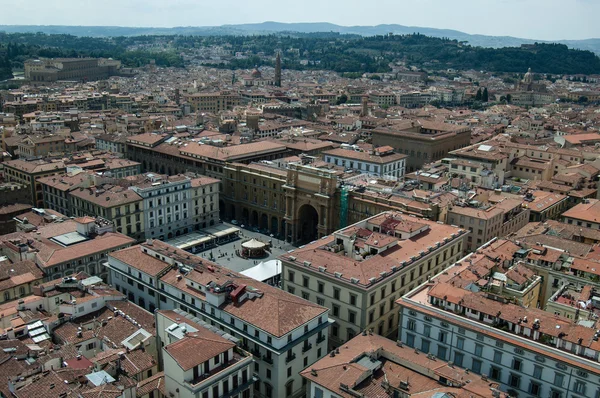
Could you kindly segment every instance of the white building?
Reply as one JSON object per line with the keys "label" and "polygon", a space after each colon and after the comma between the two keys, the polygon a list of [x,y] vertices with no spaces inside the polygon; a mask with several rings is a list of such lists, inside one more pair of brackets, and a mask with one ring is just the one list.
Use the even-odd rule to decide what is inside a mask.
{"label": "white building", "polygon": [[442,360],[451,361],[457,366],[467,368],[472,372],[499,383],[502,390],[513,396],[562,398],[600,397],[599,334],[596,329],[577,324],[572,320],[534,308],[526,308],[511,303],[499,296],[483,292],[474,292],[455,283],[463,280],[460,274],[470,262],[466,260],[437,275],[433,281],[423,284],[397,301],[400,306],[399,341],[424,353],[428,353]]}
{"label": "white building", "polygon": [[182,398],[211,398],[230,397],[249,398],[253,397],[253,360],[251,355],[237,346],[239,339],[227,334],[222,336],[214,332],[220,330],[203,322],[197,318],[190,319],[185,317],[183,313],[171,311],[158,311],[156,314],[158,338],[163,345],[162,352],[165,386],[165,393],[169,396],[173,395]]}
{"label": "white building", "polygon": [[353,149],[338,148],[323,152],[325,162],[333,164],[363,173],[380,177],[389,177],[393,179],[399,179],[403,177],[405,173],[405,161],[407,155],[395,153],[393,148],[389,146],[385,146],[377,148],[371,152],[353,150]]}
{"label": "white building", "polygon": [[254,372],[258,380],[254,385],[254,392],[266,397],[294,397],[302,395],[304,391],[299,372],[327,354],[327,337],[329,324],[328,309],[314,304],[276,288],[252,279],[159,241],[154,240],[122,251],[111,253],[107,265],[113,286],[144,307],[151,309],[172,309],[196,318],[240,339],[242,348],[252,353],[255,359]]}

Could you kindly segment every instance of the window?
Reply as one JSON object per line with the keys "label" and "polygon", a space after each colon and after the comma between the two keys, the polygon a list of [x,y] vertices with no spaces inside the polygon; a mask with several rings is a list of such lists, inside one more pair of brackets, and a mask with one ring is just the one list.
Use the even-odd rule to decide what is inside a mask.
{"label": "window", "polygon": [[424,353],[429,353],[430,345],[430,341],[425,339],[422,339],[421,344],[421,351]]}
{"label": "window", "polygon": [[423,335],[427,337],[430,337],[431,327],[428,325],[424,325]]}
{"label": "window", "polygon": [[582,381],[578,380],[576,380],[574,385],[574,389],[576,393],[584,395],[586,390],[586,383]]}
{"label": "window", "polygon": [[446,342],[447,332],[441,331],[440,331],[438,335],[438,341],[442,342]]}
{"label": "window", "polygon": [[415,336],[412,334],[407,334],[406,339],[406,345],[412,348],[414,348],[414,340]]}
{"label": "window", "polygon": [[375,293],[371,294],[370,299],[370,305],[374,305],[375,301],[375,294],[373,294]]}
{"label": "window", "polygon": [[267,368],[266,371],[266,377],[269,379],[271,379],[271,370]]}
{"label": "window", "polygon": [[288,279],[290,282],[294,282],[295,273],[293,271],[289,270],[288,273]]}
{"label": "window", "polygon": [[482,361],[474,358],[472,359],[472,363],[471,370],[475,373],[481,373],[481,369]]}
{"label": "window", "polygon": [[494,380],[500,380],[501,376],[501,368],[499,367],[491,365],[490,368],[489,377]]}
{"label": "window", "polygon": [[348,311],[348,320],[349,322],[354,324],[356,320],[356,313],[353,311]]}
{"label": "window", "polygon": [[522,365],[522,360],[514,357],[512,365],[512,369],[519,371],[521,371]]}
{"label": "window", "polygon": [[554,389],[551,389],[550,398],[562,398],[563,395],[562,392]]}
{"label": "window", "polygon": [[464,366],[463,365],[464,356],[462,353],[456,352],[455,351],[454,364],[460,367]]}
{"label": "window", "polygon": [[333,288],[333,293],[334,299],[339,300],[340,300],[340,290],[341,289],[333,287],[335,288]]}
{"label": "window", "polygon": [[501,363],[502,359],[502,352],[500,351],[494,351],[494,355],[493,360],[495,363]]}
{"label": "window", "polygon": [[334,305],[332,306],[333,310],[333,316],[338,317],[339,317],[339,313],[340,307],[338,305]]}
{"label": "window", "polygon": [[520,386],[521,378],[519,375],[511,373],[509,377],[509,385],[514,388],[517,388],[517,390]]}
{"label": "window", "polygon": [[308,292],[304,292],[303,290],[302,294],[302,298],[306,300],[309,300],[310,298],[310,294]]}
{"label": "window", "polygon": [[356,306],[357,296],[354,294],[350,294],[350,304],[354,306]]}
{"label": "window", "polygon": [[416,322],[413,320],[409,320],[407,324],[407,329],[413,331],[416,329]]}
{"label": "window", "polygon": [[464,348],[464,343],[465,339],[461,337],[458,337],[457,340],[457,349],[463,350]]}
{"label": "window", "polygon": [[325,303],[323,298],[319,298],[318,296],[317,300],[317,304],[321,306],[324,306]]}
{"label": "window", "polygon": [[542,367],[538,365],[534,365],[533,377],[539,379],[543,378],[542,377],[543,367]]}
{"label": "window", "polygon": [[319,293],[323,293],[324,291],[324,284],[322,282],[318,282],[318,291]]}
{"label": "window", "polygon": [[309,283],[309,278],[307,276],[303,276],[303,285],[304,287],[308,287]]}
{"label": "window", "polygon": [[447,355],[447,350],[446,346],[439,344],[438,346],[437,353],[437,357],[443,360],[445,360]]}
{"label": "window", "polygon": [[287,369],[287,377],[291,377],[292,375],[292,369],[293,368],[289,367]]}
{"label": "window", "polygon": [[532,395],[538,397],[540,396],[542,388],[540,383],[532,381],[530,381],[529,392]]}
{"label": "window", "polygon": [[554,383],[553,383],[555,386],[562,387],[564,382],[564,375],[560,373],[555,373]]}

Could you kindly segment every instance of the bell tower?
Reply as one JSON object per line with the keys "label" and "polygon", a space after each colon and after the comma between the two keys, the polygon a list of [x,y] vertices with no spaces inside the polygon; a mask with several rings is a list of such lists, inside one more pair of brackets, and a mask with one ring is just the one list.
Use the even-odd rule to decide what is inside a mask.
{"label": "bell tower", "polygon": [[281,87],[281,61],[280,52],[278,52],[276,56],[275,73],[275,86],[280,87]]}

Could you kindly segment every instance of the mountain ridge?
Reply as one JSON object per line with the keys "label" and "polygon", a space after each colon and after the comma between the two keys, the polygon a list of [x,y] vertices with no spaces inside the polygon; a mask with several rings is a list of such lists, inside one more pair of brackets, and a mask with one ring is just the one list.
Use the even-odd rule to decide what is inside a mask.
{"label": "mountain ridge", "polygon": [[102,37],[150,35],[198,35],[202,36],[219,35],[247,35],[266,34],[325,33],[353,34],[363,36],[385,35],[389,33],[398,34],[408,34],[417,33],[434,37],[442,37],[460,41],[465,41],[473,46],[497,48],[504,47],[517,47],[523,44],[544,43],[557,43],[564,44],[571,48],[592,51],[600,55],[600,38],[593,38],[577,40],[557,40],[553,41],[522,38],[510,36],[496,36],[477,34],[471,34],[451,29],[410,26],[396,24],[362,25],[346,26],[325,22],[287,23],[271,21],[259,22],[261,23],[229,24],[217,26],[179,26],[170,28],[152,27],[96,26],[42,25],[0,25],[0,30],[9,33],[26,33],[69,34],[77,36]]}

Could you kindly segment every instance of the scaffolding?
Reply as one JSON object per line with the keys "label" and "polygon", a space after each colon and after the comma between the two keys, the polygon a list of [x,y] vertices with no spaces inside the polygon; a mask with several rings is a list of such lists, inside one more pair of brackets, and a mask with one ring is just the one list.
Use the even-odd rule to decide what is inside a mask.
{"label": "scaffolding", "polygon": [[343,228],[347,226],[348,218],[348,201],[349,191],[347,186],[342,186],[341,190],[340,207],[340,215],[339,228]]}

